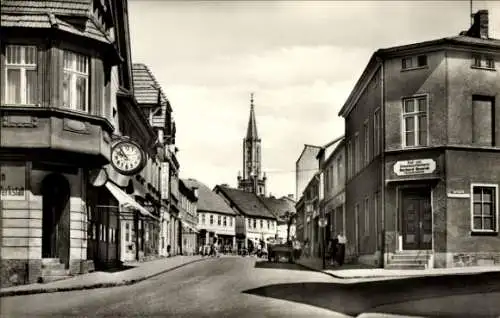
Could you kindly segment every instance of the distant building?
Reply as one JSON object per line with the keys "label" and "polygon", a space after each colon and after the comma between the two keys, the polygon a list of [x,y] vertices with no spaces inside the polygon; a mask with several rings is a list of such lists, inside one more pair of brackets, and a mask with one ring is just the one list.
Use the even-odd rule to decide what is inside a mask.
{"label": "distant building", "polygon": [[193,179],[183,179],[184,183],[189,187],[198,189],[197,218],[197,228],[199,233],[198,240],[198,246],[207,246],[213,242],[217,238],[218,245],[234,248],[236,245],[235,230],[237,213],[226,203],[224,199],[217,194],[200,181]]}
{"label": "distant building", "polygon": [[286,243],[287,238],[290,239],[295,238],[296,234],[296,225],[295,216],[296,212],[295,205],[295,201],[289,196],[285,196],[281,198],[276,198],[272,196],[268,197],[260,197],[260,199],[268,208],[271,213],[276,216],[277,221],[277,225],[276,238]]}
{"label": "distant building", "polygon": [[488,34],[488,11],[480,10],[474,16],[474,23],[469,30],[452,37],[378,50],[373,55],[340,112],[345,119],[345,134],[347,158],[346,193],[346,229],[357,234],[353,243],[360,262],[395,268],[433,268],[500,264],[499,207],[500,163],[500,114],[498,110],[500,91],[500,74],[497,69],[500,62],[500,40],[490,38]]}
{"label": "distant building", "polygon": [[319,165],[318,161],[316,157],[321,149],[321,147],[319,146],[310,145],[306,144],[303,149],[299,157],[296,162],[296,193],[295,197],[299,200],[302,195],[305,188],[311,179],[319,170]]}
{"label": "distant building", "polygon": [[198,190],[197,185],[189,185],[189,182],[182,180],[179,180],[180,207],[180,211],[178,216],[181,223],[179,238],[180,254],[183,255],[195,255],[198,251],[197,246],[198,238],[197,240],[198,234],[197,223],[198,219],[197,214]]}
{"label": "distant building", "polygon": [[214,188],[214,192],[221,196],[231,208],[238,214],[236,220],[236,230],[237,246],[238,250],[245,248],[255,249],[262,242],[266,242],[270,239],[274,239],[277,231],[277,219],[275,215],[271,213],[265,204],[261,201],[260,196],[254,193],[228,187],[224,185],[219,185]]}
{"label": "distant building", "polygon": [[238,175],[238,189],[249,192],[255,193],[258,195],[266,195],[266,175],[262,171],[261,144],[261,139],[258,137],[254,106],[253,92],[251,96],[250,115],[248,124],[246,137],[243,140],[243,176]]}

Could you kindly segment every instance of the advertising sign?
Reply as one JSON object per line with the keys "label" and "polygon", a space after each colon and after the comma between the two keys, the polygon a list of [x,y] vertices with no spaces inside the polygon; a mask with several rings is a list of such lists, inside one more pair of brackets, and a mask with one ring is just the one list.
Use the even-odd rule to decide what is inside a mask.
{"label": "advertising sign", "polygon": [[419,175],[433,173],[436,168],[436,162],[432,159],[417,159],[415,160],[411,160],[399,161],[394,164],[394,173],[399,176]]}
{"label": "advertising sign", "polygon": [[0,169],[1,173],[0,178],[1,182],[0,189],[0,196],[1,200],[26,200],[26,166],[2,166]]}

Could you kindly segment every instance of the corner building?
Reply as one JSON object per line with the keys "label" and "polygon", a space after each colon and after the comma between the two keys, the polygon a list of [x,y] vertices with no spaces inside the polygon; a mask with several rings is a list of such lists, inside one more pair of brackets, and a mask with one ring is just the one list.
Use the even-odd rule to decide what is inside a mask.
{"label": "corner building", "polygon": [[[62,266],[60,275],[76,274],[88,271],[87,242],[87,193],[90,187],[91,171],[97,171],[110,162],[110,150],[116,117],[112,108],[112,88],[111,69],[123,62],[122,54],[128,46],[126,34],[128,22],[126,7],[121,1],[24,1],[6,0],[2,2],[1,19],[1,125],[1,204],[0,209],[1,247],[1,267],[0,272],[2,287],[39,281],[54,267]],[[107,233],[115,246],[118,230],[116,226]]]}
{"label": "corner building", "polygon": [[355,233],[354,242],[358,261],[390,268],[430,268],[490,265],[500,265],[499,205],[500,163],[500,113],[499,109],[500,77],[498,70],[500,59],[500,41],[488,37],[488,11],[482,10],[475,14],[474,23],[469,30],[447,38],[378,50],[373,55],[340,113],[346,120],[345,132],[347,159],[346,204],[346,231]]}

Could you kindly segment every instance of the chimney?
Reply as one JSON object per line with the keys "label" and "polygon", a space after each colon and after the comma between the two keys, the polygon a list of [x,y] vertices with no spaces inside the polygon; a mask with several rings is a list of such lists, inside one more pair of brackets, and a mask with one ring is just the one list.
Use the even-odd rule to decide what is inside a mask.
{"label": "chimney", "polygon": [[484,39],[488,39],[489,37],[488,22],[488,10],[480,10],[473,15],[473,20],[474,20],[473,24],[467,32],[467,36]]}

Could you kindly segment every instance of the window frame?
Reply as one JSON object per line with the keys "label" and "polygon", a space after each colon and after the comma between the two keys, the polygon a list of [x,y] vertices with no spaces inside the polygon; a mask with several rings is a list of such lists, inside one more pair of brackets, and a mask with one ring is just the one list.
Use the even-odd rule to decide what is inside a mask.
{"label": "window frame", "polygon": [[[490,96],[473,94],[471,97],[472,122],[472,139],[471,143],[476,146],[483,147],[496,147],[497,143],[495,131],[496,127],[495,114],[496,109],[495,100],[495,96]],[[490,102],[491,110],[490,108],[491,123],[492,127],[490,132],[491,144],[485,145],[481,144],[476,140],[475,131],[475,126],[476,128],[475,122],[474,103],[475,101]]]}
{"label": "window frame", "polygon": [[374,110],[373,123],[373,137],[374,141],[373,146],[373,157],[378,156],[381,152],[381,108],[379,107]]}
{"label": "window frame", "polygon": [[363,232],[365,237],[370,235],[370,201],[369,196],[366,196],[364,199],[364,222]]}
{"label": "window frame", "polygon": [[369,118],[368,118],[364,121],[363,128],[364,139],[363,152],[364,153],[363,160],[364,166],[366,166],[370,163],[371,159],[370,154],[370,132]]}
{"label": "window frame", "polygon": [[[78,112],[90,114],[90,108],[90,104],[91,96],[90,92],[91,84],[90,86],[91,72],[91,56],[77,52],[67,49],[61,49],[62,58],[63,62],[62,66],[62,71],[61,86],[63,91],[62,98],[62,108]],[[85,110],[78,109],[76,104],[77,96],[77,77],[85,77],[86,81],[85,86],[86,91],[85,94]],[[64,82],[64,78],[67,72],[70,74],[69,87],[69,94],[70,104],[65,106]],[[86,73],[77,70],[77,57],[82,57],[86,63],[85,62],[86,69]],[[65,68],[65,58],[66,54],[70,54],[73,58],[71,61],[71,68]]]}
{"label": "window frame", "polygon": [[[429,63],[429,59],[428,54],[417,54],[419,55],[406,56],[401,58],[401,71],[405,71],[421,69],[428,68]],[[425,64],[423,65],[419,65],[419,58],[421,57],[425,57]],[[411,61],[411,66],[409,67],[407,66],[407,62],[405,61]]]}
{"label": "window frame", "polygon": [[[416,95],[401,98],[401,116],[400,120],[401,126],[401,142],[402,148],[410,149],[417,148],[428,147],[430,138],[429,123],[429,94],[420,94]],[[425,109],[426,125],[426,135],[425,144],[416,144],[417,138],[419,138],[418,121],[419,115],[424,112],[419,111],[415,111],[416,107],[418,107],[418,100],[421,98],[425,98],[426,104],[425,102],[426,111]],[[410,146],[406,144],[406,123],[405,119],[409,117],[413,117],[414,121],[414,129],[413,131],[414,135],[414,139],[415,145],[410,145]],[[405,113],[405,102],[408,100],[413,100],[414,103],[414,111],[410,113]]]}
{"label": "window frame", "polygon": [[[33,44],[27,44],[9,43],[4,45],[4,62],[2,66],[4,69],[3,80],[5,84],[2,85],[4,100],[1,102],[6,105],[18,105],[35,107],[40,106],[39,99],[39,82],[38,78],[39,76],[38,67],[40,63],[39,56],[39,49],[37,45]],[[14,103],[9,100],[10,97],[8,93],[8,71],[11,69],[15,69],[20,71],[20,79],[21,99],[20,103]],[[35,78],[36,82],[35,93],[35,103],[28,103],[26,96],[27,89],[26,72],[28,70],[35,71]],[[19,47],[24,48],[21,50],[23,59],[22,64],[8,64],[8,47]],[[26,64],[26,54],[27,48],[34,48],[35,52],[34,51],[35,64]]]}
{"label": "window frame", "polygon": [[[471,55],[471,68],[485,70],[496,71],[495,63],[495,59],[492,55],[475,53]],[[490,60],[492,63],[491,67],[489,64]],[[477,63],[475,62],[479,62],[479,66]]]}
{"label": "window frame", "polygon": [[361,153],[360,149],[359,132],[356,132],[354,135],[354,143],[353,141],[354,147],[354,152],[353,150],[354,159],[353,157],[354,163],[354,172],[353,176],[357,175],[358,173],[361,169],[361,162],[360,153]]}
{"label": "window frame", "polygon": [[[499,230],[499,218],[500,214],[499,209],[499,194],[498,196],[499,185],[494,183],[471,183],[470,188],[470,227],[471,233],[494,233],[498,234]],[[494,206],[494,212],[493,216],[494,220],[494,230],[482,229],[475,229],[474,226],[474,188],[490,188],[494,189],[494,198],[493,202]]]}

